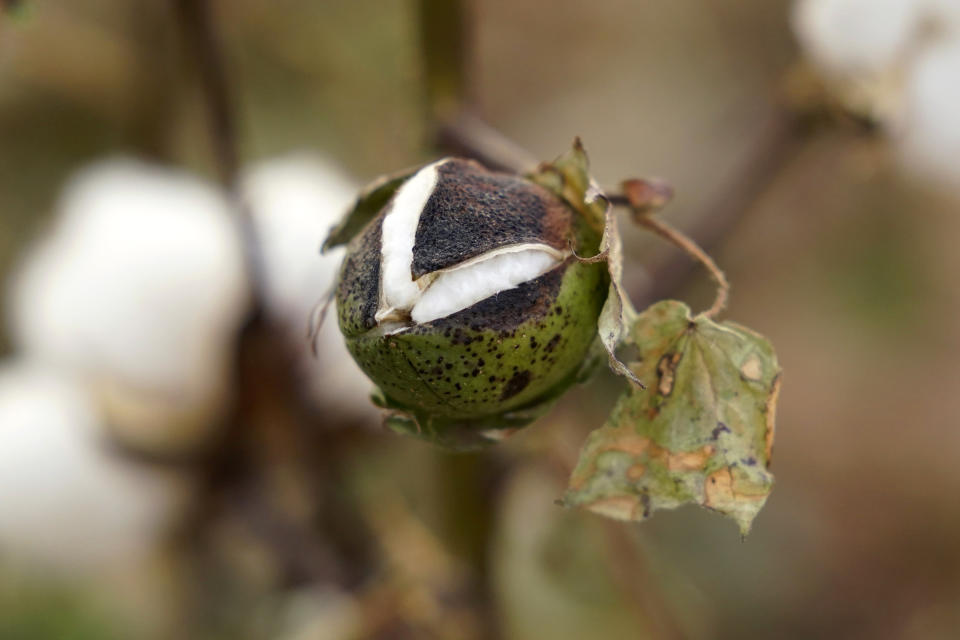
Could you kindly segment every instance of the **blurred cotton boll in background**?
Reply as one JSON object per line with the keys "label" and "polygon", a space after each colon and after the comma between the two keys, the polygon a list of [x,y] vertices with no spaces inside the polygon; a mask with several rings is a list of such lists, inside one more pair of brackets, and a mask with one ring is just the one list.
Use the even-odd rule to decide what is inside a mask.
{"label": "blurred cotton boll in background", "polygon": [[224,408],[236,334],[248,307],[248,286],[241,244],[228,203],[213,186],[182,172],[125,158],[95,164],[79,172],[64,189],[52,229],[29,253],[14,279],[8,312],[14,341],[26,354],[85,376],[108,412],[109,423],[126,443],[155,453],[180,452],[206,440]]}
{"label": "blurred cotton boll in background", "polygon": [[800,0],[794,5],[793,26],[804,51],[823,76],[831,90],[853,111],[877,120],[890,134],[909,171],[960,188],[960,109],[956,108],[960,82],[960,3],[956,0]]}
{"label": "blurred cotton boll in background", "polygon": [[357,185],[331,162],[318,155],[303,152],[266,160],[247,169],[243,182],[243,192],[253,216],[263,265],[264,304],[269,315],[283,330],[298,362],[306,394],[323,410],[331,410],[360,420],[373,420],[376,414],[369,400],[371,384],[354,363],[346,348],[334,314],[329,314],[317,337],[317,354],[313,354],[307,334],[311,316],[315,308],[331,290],[343,258],[343,247],[320,255],[320,247],[330,228],[338,223],[357,193]]}
{"label": "blurred cotton boll in background", "polygon": [[908,163],[922,173],[930,174],[960,189],[960,34],[955,39],[938,41],[919,54],[906,84],[903,125],[898,133],[902,148]]}
{"label": "blurred cotton boll in background", "polygon": [[151,555],[185,506],[187,486],[183,479],[173,474],[126,460],[109,449],[101,415],[84,386],[75,379],[38,364],[19,360],[0,363],[0,552],[0,562],[29,566],[67,575],[100,575],[134,564],[140,564]]}

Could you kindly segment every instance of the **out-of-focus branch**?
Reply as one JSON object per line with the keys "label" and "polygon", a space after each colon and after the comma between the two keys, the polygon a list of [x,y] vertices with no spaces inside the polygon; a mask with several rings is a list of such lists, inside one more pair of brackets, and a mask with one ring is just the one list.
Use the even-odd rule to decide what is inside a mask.
{"label": "out-of-focus branch", "polygon": [[475,112],[476,102],[471,95],[469,61],[472,35],[469,29],[469,5],[467,0],[419,0],[419,32],[424,88],[425,113],[430,144],[455,154],[467,156],[479,161],[491,169],[513,172],[520,172],[533,169],[538,161],[518,145],[482,120]]}
{"label": "out-of-focus branch", "polygon": [[473,158],[491,169],[515,173],[522,173],[534,169],[539,162],[535,157],[502,133],[471,113],[464,111],[451,121],[441,124],[437,131],[437,142],[440,147],[453,153]]}
{"label": "out-of-focus branch", "polygon": [[682,250],[689,256],[703,265],[717,283],[717,291],[714,303],[703,315],[712,319],[726,308],[729,292],[729,283],[724,273],[709,254],[687,235],[653,216],[670,202],[674,192],[668,184],[657,180],[631,179],[622,183],[622,194],[614,194],[610,199],[611,203],[629,208],[635,223],[658,235]]}
{"label": "out-of-focus branch", "polygon": [[465,0],[419,0],[419,35],[423,69],[425,97],[428,124],[442,123],[455,118],[469,101],[466,67],[467,63],[467,52],[470,46],[467,25],[467,9]]}
{"label": "out-of-focus branch", "polygon": [[204,99],[217,170],[222,184],[229,189],[234,188],[239,165],[239,156],[232,95],[226,73],[219,37],[211,18],[210,4],[208,0],[173,0],[188,53],[195,65]]}
{"label": "out-of-focus branch", "polygon": [[[707,210],[695,216],[695,226],[686,232],[695,244],[709,252],[719,245],[790,162],[803,142],[803,135],[794,115],[786,108],[776,107],[759,125],[761,132],[732,180],[719,188],[719,192],[711,199]],[[629,291],[637,307],[641,309],[656,301],[674,295],[696,267],[696,263],[683,254],[675,254],[663,262],[648,267],[650,277],[643,288]]]}
{"label": "out-of-focus branch", "polygon": [[202,90],[216,169],[221,183],[234,201],[239,217],[240,229],[243,237],[248,270],[254,293],[253,317],[258,315],[263,281],[263,263],[249,206],[239,194],[239,168],[240,156],[236,120],[236,109],[219,36],[212,17],[210,0],[172,0],[180,25],[186,50],[197,72]]}

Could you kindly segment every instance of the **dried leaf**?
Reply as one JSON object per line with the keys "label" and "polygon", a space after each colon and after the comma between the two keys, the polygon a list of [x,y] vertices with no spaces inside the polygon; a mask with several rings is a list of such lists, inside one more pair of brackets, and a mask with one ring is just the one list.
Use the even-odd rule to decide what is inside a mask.
{"label": "dried leaf", "polygon": [[385,206],[396,191],[419,168],[413,168],[380,177],[365,187],[358,196],[353,207],[347,212],[341,222],[331,229],[322,247],[322,252],[348,243],[363,230],[366,226],[381,210]]}
{"label": "dried leaf", "polygon": [[689,503],[699,504],[733,518],[745,535],[771,490],[773,478],[769,470],[780,369],[769,341],[750,330],[729,322],[719,324],[701,315],[692,319],[688,306],[676,301],[662,301],[637,316],[630,333],[644,360],[632,366],[648,390],[630,389],[622,396],[606,424],[589,436],[563,501],[618,519],[643,520],[659,509],[671,509]]}
{"label": "dried leaf", "polygon": [[616,219],[611,205],[589,173],[589,161],[581,141],[577,137],[571,150],[553,162],[543,164],[533,173],[526,177],[553,192],[582,214],[595,229],[602,234],[597,253],[592,256],[580,257],[588,262],[603,260],[607,262],[610,279],[609,293],[598,320],[598,335],[607,353],[609,364],[614,372],[625,377],[638,386],[642,386],[641,382],[628,367],[617,358],[616,349],[627,341],[626,329],[634,320],[636,313],[622,287],[622,248]]}

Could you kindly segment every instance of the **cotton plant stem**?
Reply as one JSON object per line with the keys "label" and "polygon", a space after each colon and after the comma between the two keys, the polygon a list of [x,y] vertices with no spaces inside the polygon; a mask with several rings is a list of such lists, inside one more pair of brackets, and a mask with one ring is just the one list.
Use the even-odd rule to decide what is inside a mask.
{"label": "cotton plant stem", "polygon": [[222,43],[216,25],[210,0],[171,0],[178,20],[186,53],[200,83],[215,167],[221,184],[234,203],[244,244],[247,267],[254,294],[253,315],[257,315],[261,306],[264,277],[263,261],[250,208],[240,193],[240,148],[236,114],[236,103],[226,66]]}
{"label": "cotton plant stem", "polygon": [[470,47],[470,35],[468,27],[468,10],[466,0],[418,0],[417,13],[423,82],[423,102],[428,134],[433,138],[438,136],[440,128],[446,123],[454,120],[471,100],[469,94],[468,54]]}
{"label": "cotton plant stem", "polygon": [[728,300],[730,286],[726,276],[710,255],[688,236],[656,217],[652,213],[642,212],[636,212],[633,218],[636,223],[658,235],[679,248],[692,258],[700,263],[707,269],[717,286],[715,298],[712,306],[701,314],[708,318],[714,318],[726,308]]}

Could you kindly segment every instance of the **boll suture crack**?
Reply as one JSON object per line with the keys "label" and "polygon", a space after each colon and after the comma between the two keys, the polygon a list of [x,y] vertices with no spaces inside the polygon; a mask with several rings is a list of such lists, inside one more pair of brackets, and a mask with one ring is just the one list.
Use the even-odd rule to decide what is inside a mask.
{"label": "boll suture crack", "polygon": [[[746,327],[713,319],[725,308],[729,283],[712,259],[690,239],[655,217],[673,194],[667,185],[655,181],[625,180],[621,193],[607,197],[592,179],[583,145],[577,139],[570,152],[524,176],[495,172],[469,160],[449,158],[381,179],[365,189],[340,225],[332,230],[323,248],[348,245],[334,297],[338,323],[354,360],[377,386],[373,401],[383,409],[388,428],[458,450],[494,443],[540,417],[574,384],[585,382],[603,359],[629,384],[607,421],[588,437],[561,503],[622,520],[643,520],[659,509],[695,503],[733,518],[745,535],[773,487],[770,462],[781,370],[769,341]],[[622,250],[614,208],[628,207],[635,222],[680,247],[705,267],[717,283],[717,300],[706,312],[695,314],[682,302],[664,300],[641,312],[634,309],[621,284]],[[639,362],[623,362],[618,354],[627,346],[635,347]]]}

